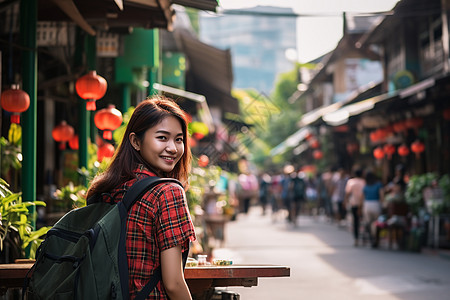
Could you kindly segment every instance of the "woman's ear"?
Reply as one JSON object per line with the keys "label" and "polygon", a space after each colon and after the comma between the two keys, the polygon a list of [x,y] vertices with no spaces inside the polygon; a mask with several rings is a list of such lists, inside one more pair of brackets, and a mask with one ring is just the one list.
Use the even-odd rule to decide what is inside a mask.
{"label": "woman's ear", "polygon": [[140,141],[136,134],[133,132],[131,132],[129,136],[129,140],[132,146],[136,151],[140,151]]}

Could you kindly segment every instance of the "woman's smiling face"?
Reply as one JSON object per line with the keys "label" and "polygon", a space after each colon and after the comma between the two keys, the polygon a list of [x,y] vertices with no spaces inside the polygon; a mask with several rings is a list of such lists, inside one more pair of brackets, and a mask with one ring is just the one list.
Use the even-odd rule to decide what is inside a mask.
{"label": "woman's smiling face", "polygon": [[130,133],[130,141],[135,149],[139,151],[143,159],[156,170],[157,170],[167,173],[173,170],[175,166],[184,153],[184,144],[183,133],[180,121],[176,117],[168,116],[155,126],[148,129],[144,134],[142,141],[140,141],[134,133]]}

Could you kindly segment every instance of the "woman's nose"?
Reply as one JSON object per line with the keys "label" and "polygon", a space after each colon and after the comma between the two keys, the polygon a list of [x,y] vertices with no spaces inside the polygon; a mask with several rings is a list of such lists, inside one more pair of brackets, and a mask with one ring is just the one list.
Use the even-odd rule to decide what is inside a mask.
{"label": "woman's nose", "polygon": [[177,152],[177,148],[175,142],[176,141],[171,141],[169,140],[166,146],[166,151],[173,153],[176,153]]}

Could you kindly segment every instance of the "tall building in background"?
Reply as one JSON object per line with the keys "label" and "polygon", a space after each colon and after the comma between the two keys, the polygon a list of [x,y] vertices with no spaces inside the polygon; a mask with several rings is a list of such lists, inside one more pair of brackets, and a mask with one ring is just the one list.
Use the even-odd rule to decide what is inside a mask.
{"label": "tall building in background", "polygon": [[199,16],[200,40],[221,49],[231,49],[233,71],[234,75],[233,88],[253,88],[260,92],[268,94],[273,90],[278,74],[294,69],[294,62],[291,53],[296,53],[296,20],[293,10],[289,8],[260,6],[253,8],[236,10],[232,10],[220,16],[204,13]]}

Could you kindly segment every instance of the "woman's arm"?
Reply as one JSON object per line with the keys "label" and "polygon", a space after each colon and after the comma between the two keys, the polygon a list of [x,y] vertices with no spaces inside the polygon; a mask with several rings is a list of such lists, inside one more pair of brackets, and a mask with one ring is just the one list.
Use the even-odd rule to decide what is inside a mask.
{"label": "woman's arm", "polygon": [[188,288],[185,281],[182,263],[182,258],[181,245],[180,245],[167,249],[161,252],[161,261],[162,279],[164,287],[168,295],[171,300],[176,300],[180,299],[184,300],[188,299],[192,299]]}

